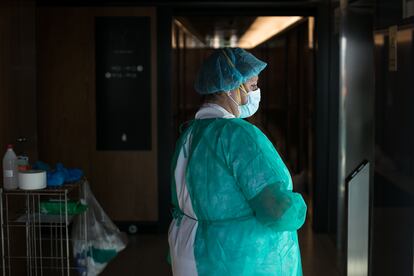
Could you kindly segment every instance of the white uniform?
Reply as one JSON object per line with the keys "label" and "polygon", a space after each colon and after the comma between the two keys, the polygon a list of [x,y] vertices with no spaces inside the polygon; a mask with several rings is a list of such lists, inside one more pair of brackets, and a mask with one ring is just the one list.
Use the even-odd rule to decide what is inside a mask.
{"label": "white uniform", "polygon": [[[180,224],[177,223],[177,219],[173,220],[170,225],[168,238],[171,258],[173,275],[178,276],[198,276],[194,254],[194,243],[198,224],[196,215],[194,212],[189,194],[187,188],[185,176],[188,161],[184,154],[184,146],[188,153],[191,143],[191,134],[181,149],[179,155],[174,174],[178,201],[180,209],[187,215],[182,217]],[[195,115],[195,119],[228,118],[235,118],[235,116],[217,104],[204,104]]]}

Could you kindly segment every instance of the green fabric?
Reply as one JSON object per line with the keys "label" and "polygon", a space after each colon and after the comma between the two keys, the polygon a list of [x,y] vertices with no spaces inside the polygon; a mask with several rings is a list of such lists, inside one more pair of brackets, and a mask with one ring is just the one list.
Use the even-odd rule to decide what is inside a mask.
{"label": "green fabric", "polygon": [[168,264],[171,265],[172,264],[171,259],[171,255],[169,251],[167,254],[167,258],[166,259]]}
{"label": "green fabric", "polygon": [[[63,201],[50,200],[48,201],[41,201],[40,204],[40,212],[44,214],[52,214],[56,215],[65,213],[65,205]],[[68,215],[76,215],[82,213],[87,210],[87,206],[80,203],[79,201],[69,200],[67,203],[67,209]]]}
{"label": "green fabric", "polygon": [[114,249],[103,249],[97,248],[92,246],[88,252],[87,251],[87,256],[93,258],[93,259],[95,262],[103,264],[107,263],[111,260],[117,255],[117,251]]}
{"label": "green fabric", "polygon": [[[292,182],[289,172],[272,144],[260,130],[251,124],[241,119],[218,119],[194,120],[179,139],[173,161],[173,168],[175,168],[179,151],[191,132],[191,146],[188,152],[188,163],[186,173],[187,188],[190,195],[193,207],[199,222],[196,236],[194,252],[198,274],[202,276],[237,275],[302,275],[299,247],[296,230],[303,225],[306,215],[306,206],[300,194],[292,192]],[[173,205],[178,209],[175,184],[173,180],[172,195]]]}

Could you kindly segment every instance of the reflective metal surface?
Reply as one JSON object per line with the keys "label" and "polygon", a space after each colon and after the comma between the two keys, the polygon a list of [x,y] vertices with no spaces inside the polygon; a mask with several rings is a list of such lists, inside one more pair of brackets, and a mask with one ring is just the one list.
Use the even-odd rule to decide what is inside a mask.
{"label": "reflective metal surface", "polygon": [[360,166],[352,177],[347,182],[347,193],[348,205],[347,212],[348,216],[347,239],[347,275],[359,276],[360,275],[368,275],[368,254],[369,250],[368,246],[369,234],[369,197],[370,167],[370,163],[365,163]]}
{"label": "reflective metal surface", "polygon": [[[350,4],[345,1],[341,1],[340,14],[339,55],[340,62],[339,83],[340,87],[339,100],[339,134],[338,184],[338,201],[337,244],[339,249],[345,253],[343,263],[345,267],[348,260],[362,260],[361,267],[368,267],[368,259],[359,259],[363,249],[346,251],[348,222],[347,213],[345,180],[351,173],[364,159],[372,163],[374,150],[374,78],[373,39],[372,35],[373,29],[373,9],[368,5],[361,6],[359,2],[357,7]],[[351,271],[347,271],[347,275],[368,275]],[[364,242],[368,243],[368,237],[364,236]],[[370,182],[369,190],[373,189]]]}

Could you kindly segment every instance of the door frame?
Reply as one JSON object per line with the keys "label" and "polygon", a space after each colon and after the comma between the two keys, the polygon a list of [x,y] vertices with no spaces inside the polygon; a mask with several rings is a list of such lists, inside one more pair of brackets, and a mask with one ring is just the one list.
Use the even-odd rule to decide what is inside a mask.
{"label": "door frame", "polygon": [[159,168],[159,225],[162,232],[166,231],[171,220],[170,214],[170,163],[174,148],[172,121],[173,116],[171,104],[172,100],[171,78],[172,62],[171,35],[172,21],[175,16],[204,15],[255,16],[276,15],[283,16],[294,15],[311,16],[315,17],[316,41],[315,68],[315,118],[314,122],[315,128],[314,159],[315,165],[313,183],[317,183],[314,188],[313,207],[314,213],[312,225],[315,232],[336,234],[336,207],[337,197],[336,190],[337,177],[338,135],[337,120],[338,108],[337,101],[339,92],[332,77],[332,56],[331,52],[332,42],[331,36],[332,28],[331,7],[328,0],[318,3],[308,3],[304,2],[294,3],[260,3],[260,7],[255,3],[188,3],[179,5],[158,7],[157,11],[158,45],[158,71],[159,85],[158,98]]}

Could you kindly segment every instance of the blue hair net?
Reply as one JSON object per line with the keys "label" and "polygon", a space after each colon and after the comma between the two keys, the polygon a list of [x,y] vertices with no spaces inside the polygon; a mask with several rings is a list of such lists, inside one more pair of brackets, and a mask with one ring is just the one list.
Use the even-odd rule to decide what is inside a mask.
{"label": "blue hair net", "polygon": [[197,75],[194,87],[198,93],[203,95],[233,90],[249,79],[258,75],[266,66],[268,64],[260,60],[255,57],[250,53],[240,48],[222,48],[214,51],[203,63]]}

